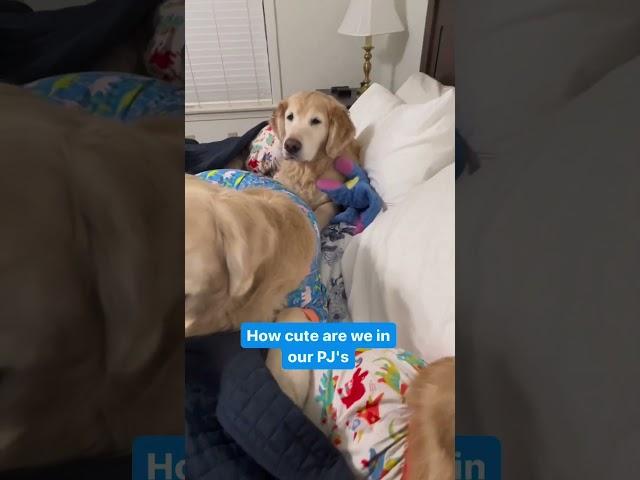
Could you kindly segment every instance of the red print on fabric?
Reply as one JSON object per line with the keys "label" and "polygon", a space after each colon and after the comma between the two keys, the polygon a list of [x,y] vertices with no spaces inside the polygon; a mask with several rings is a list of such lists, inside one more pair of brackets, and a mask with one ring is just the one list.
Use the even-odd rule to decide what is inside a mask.
{"label": "red print on fabric", "polygon": [[340,395],[342,403],[348,408],[363,397],[365,393],[365,387],[362,380],[370,373],[366,371],[361,374],[361,370],[359,367],[354,373],[352,379],[345,385],[346,395],[342,396],[343,389],[339,387],[338,394]]}
{"label": "red print on fabric", "polygon": [[363,419],[371,425],[379,421],[381,417],[380,418],[379,405],[381,400],[383,396],[383,393],[381,393],[372,401],[367,400],[365,407],[359,410],[357,414],[358,417]]}
{"label": "red print on fabric", "polygon": [[247,168],[248,167],[250,171],[257,172],[259,167],[258,160],[255,158],[251,158],[247,164]]}
{"label": "red print on fabric", "polygon": [[151,56],[149,62],[157,66],[161,69],[165,69],[171,67],[173,64],[173,57],[175,57],[175,53],[170,51],[161,52],[155,49]]}

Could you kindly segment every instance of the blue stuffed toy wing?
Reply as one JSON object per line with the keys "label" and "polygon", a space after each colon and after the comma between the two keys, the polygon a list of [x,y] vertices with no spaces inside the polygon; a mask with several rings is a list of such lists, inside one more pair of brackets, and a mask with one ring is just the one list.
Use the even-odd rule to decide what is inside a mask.
{"label": "blue stuffed toy wing", "polygon": [[319,189],[328,195],[335,204],[342,206],[345,209],[332,219],[332,223],[344,222],[354,227],[353,234],[361,233],[375,218],[383,208],[383,201],[373,188],[365,171],[358,165],[350,159],[345,157],[340,157],[335,160],[334,167],[348,179],[343,183],[333,180],[324,179],[318,180],[316,184]]}

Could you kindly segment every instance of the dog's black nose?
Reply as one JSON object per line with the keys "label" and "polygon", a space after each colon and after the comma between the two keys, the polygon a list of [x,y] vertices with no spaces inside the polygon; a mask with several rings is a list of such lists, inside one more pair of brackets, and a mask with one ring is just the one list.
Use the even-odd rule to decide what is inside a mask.
{"label": "dog's black nose", "polygon": [[300,150],[302,146],[300,141],[296,139],[292,138],[288,138],[285,142],[284,145],[286,152],[293,155],[297,154]]}

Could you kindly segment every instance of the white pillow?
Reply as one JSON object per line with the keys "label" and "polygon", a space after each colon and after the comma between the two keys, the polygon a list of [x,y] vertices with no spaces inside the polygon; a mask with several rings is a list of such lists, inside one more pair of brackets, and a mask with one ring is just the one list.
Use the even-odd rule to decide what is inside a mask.
{"label": "white pillow", "polygon": [[429,180],[414,188],[402,202],[381,213],[363,233],[352,238],[341,261],[351,316],[356,321],[391,321],[397,324],[398,346],[420,354],[428,361],[455,354],[455,194],[454,165],[449,165]]}
{"label": "white pillow", "polygon": [[396,97],[409,104],[425,103],[434,99],[453,89],[453,87],[443,85],[440,82],[424,73],[415,73],[408,78],[404,83],[396,92]]}
{"label": "white pillow", "polygon": [[401,99],[379,84],[373,83],[356,101],[349,109],[350,116],[356,128],[356,138],[368,127],[388,114],[395,108],[403,103]]}
{"label": "white pillow", "polygon": [[452,89],[441,96],[422,104],[413,104],[397,103],[391,110],[387,111],[392,102],[389,96],[393,94],[375,89],[379,92],[368,98],[362,97],[359,107],[367,110],[373,120],[364,128],[358,125],[359,134],[357,138],[363,148],[362,153],[365,167],[371,179],[371,183],[386,204],[391,205],[400,203],[410,189],[430,178],[447,165],[454,162],[455,97]]}

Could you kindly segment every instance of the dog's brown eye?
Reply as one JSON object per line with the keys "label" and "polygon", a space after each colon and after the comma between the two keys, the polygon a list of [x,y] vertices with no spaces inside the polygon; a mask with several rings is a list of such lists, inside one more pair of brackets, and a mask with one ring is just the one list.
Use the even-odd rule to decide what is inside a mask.
{"label": "dog's brown eye", "polygon": [[294,117],[293,113],[288,114],[286,118],[288,119],[286,120],[292,121]]}
{"label": "dog's brown eye", "polygon": [[321,120],[317,118],[312,118],[310,122],[312,126],[313,125],[316,125],[321,123]]}

